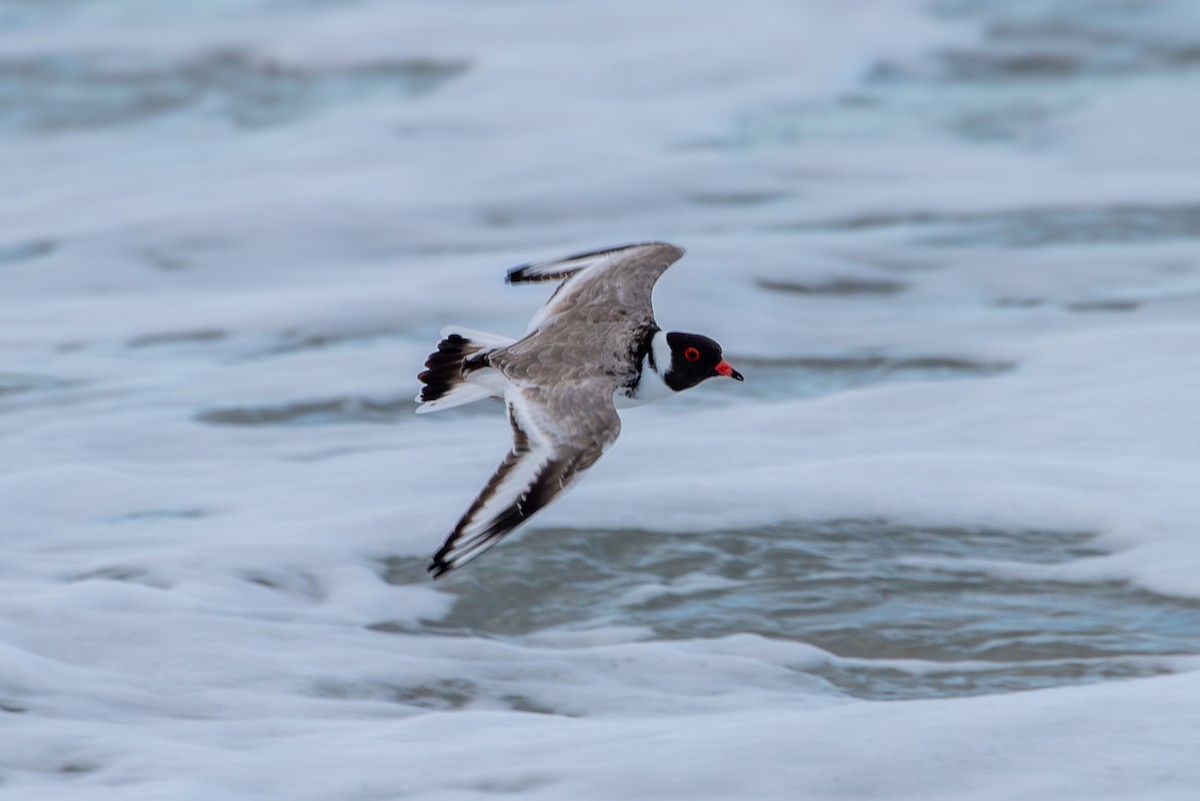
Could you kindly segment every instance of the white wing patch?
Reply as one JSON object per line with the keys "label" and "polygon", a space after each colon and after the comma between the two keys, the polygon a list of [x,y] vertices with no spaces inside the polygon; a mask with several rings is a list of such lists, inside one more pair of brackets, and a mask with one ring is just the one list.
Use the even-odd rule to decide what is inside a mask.
{"label": "white wing patch", "polygon": [[527,503],[547,468],[560,455],[554,441],[538,427],[523,393],[515,387],[505,394],[514,436],[513,448],[474,503],[460,521],[430,565],[430,571],[437,577],[471,560],[498,542],[502,537],[559,494],[566,486],[560,481],[557,486],[542,488],[534,502]]}
{"label": "white wing patch", "polygon": [[451,325],[442,329],[440,336],[444,338],[457,334],[465,338],[487,350],[508,346],[516,342],[513,338],[501,335],[490,333],[455,325]]}

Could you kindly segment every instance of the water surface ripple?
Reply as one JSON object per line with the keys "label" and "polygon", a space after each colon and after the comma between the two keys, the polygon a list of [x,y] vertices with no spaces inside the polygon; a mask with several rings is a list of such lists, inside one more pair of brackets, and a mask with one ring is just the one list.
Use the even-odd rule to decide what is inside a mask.
{"label": "water surface ripple", "polygon": [[[1054,567],[1103,555],[1087,533],[903,526],[881,521],[835,521],[722,532],[675,534],[637,530],[536,529],[472,566],[472,576],[445,582],[457,598],[451,614],[427,625],[443,633],[518,639],[548,632],[618,626],[641,627],[665,639],[715,638],[745,633],[815,645],[832,656],[814,672],[852,695],[868,698],[906,698],[975,695],[1168,672],[1169,656],[1200,652],[1200,604],[1158,595],[1118,583],[1073,583],[1056,576]],[[387,577],[398,584],[417,580],[421,565],[398,559],[388,563]]]}

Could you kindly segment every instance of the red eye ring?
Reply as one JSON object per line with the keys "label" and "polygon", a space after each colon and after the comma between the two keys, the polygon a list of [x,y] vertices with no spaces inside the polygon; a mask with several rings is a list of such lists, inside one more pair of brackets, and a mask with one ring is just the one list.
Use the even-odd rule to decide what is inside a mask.
{"label": "red eye ring", "polygon": [[701,355],[698,349],[694,347],[687,347],[684,352],[684,356],[689,361],[694,362],[699,360]]}

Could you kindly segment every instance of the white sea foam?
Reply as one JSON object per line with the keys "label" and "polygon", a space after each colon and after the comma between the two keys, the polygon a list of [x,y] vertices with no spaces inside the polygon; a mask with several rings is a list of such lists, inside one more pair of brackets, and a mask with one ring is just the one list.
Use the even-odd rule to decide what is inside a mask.
{"label": "white sea foam", "polygon": [[[989,8],[949,18],[913,2],[608,3],[247,2],[127,3],[0,6],[0,93],[10,98],[0,116],[0,492],[0,790],[6,798],[455,799],[506,793],[532,798],[1192,799],[1200,777],[1195,757],[1200,690],[1194,659],[1148,644],[1019,660],[840,654],[811,642],[751,632],[666,637],[663,614],[742,588],[762,565],[736,563],[718,576],[685,543],[702,535],[875,519],[898,539],[924,527],[943,532],[933,551],[899,553],[894,565],[955,587],[943,603],[968,605],[960,575],[1009,592],[1116,587],[1185,616],[1200,597],[1200,403],[1196,180],[1195,70],[1171,32],[1185,10],[1167,5],[1122,36],[1184,54],[1119,69],[1036,74],[1025,84],[949,75],[937,52],[1007,53],[986,34]],[[642,239],[672,240],[690,251],[655,294],[661,324],[714,335],[747,378],[625,413],[622,438],[574,493],[464,574],[432,585],[419,569],[501,457],[509,434],[495,408],[413,416],[414,375],[447,323],[519,335],[546,289],[504,287],[503,269],[524,261]],[[676,549],[649,569],[603,555],[618,581],[572,599],[533,567],[501,589],[490,560],[566,559],[538,529]],[[839,676],[870,670],[931,684],[941,665],[964,676],[962,692],[892,703],[857,698]],[[1039,691],[958,697],[995,665],[1050,677]],[[951,549],[958,533],[1025,532],[1017,545],[979,554]],[[96,109],[62,124],[47,75]],[[383,72],[325,90],[314,76],[358,68]],[[132,82],[129,69],[173,99],[121,98]],[[236,109],[277,102],[289,111],[279,119],[245,121]],[[1090,550],[1048,555],[1062,532],[1086,538]],[[472,604],[492,612],[495,630],[461,623]],[[1066,687],[1072,673],[1141,679]],[[1056,28],[1032,10],[1024,23],[1054,41]],[[1191,617],[1170,638],[1200,647]],[[529,606],[546,620],[504,626]],[[279,95],[241,95],[258,79]]]}

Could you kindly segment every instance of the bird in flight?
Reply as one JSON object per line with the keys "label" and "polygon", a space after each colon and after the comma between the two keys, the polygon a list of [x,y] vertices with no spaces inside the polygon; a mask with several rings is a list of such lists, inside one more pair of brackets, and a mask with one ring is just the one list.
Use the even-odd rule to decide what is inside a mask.
{"label": "bird in flight", "polygon": [[725,361],[718,343],[702,335],[661,330],[654,319],[651,296],[656,281],[685,251],[665,243],[642,243],[513,267],[505,279],[511,284],[559,282],[550,299],[534,317],[525,335],[518,340],[453,326],[443,329],[437,350],[429,356],[418,378],[422,383],[418,414],[456,407],[489,397],[504,399],[512,432],[513,447],[431,560],[428,570],[435,579],[475,558],[552,501],[589,468],[618,437],[621,424],[617,409],[668,397],[718,375],[742,381],[744,377]]}

